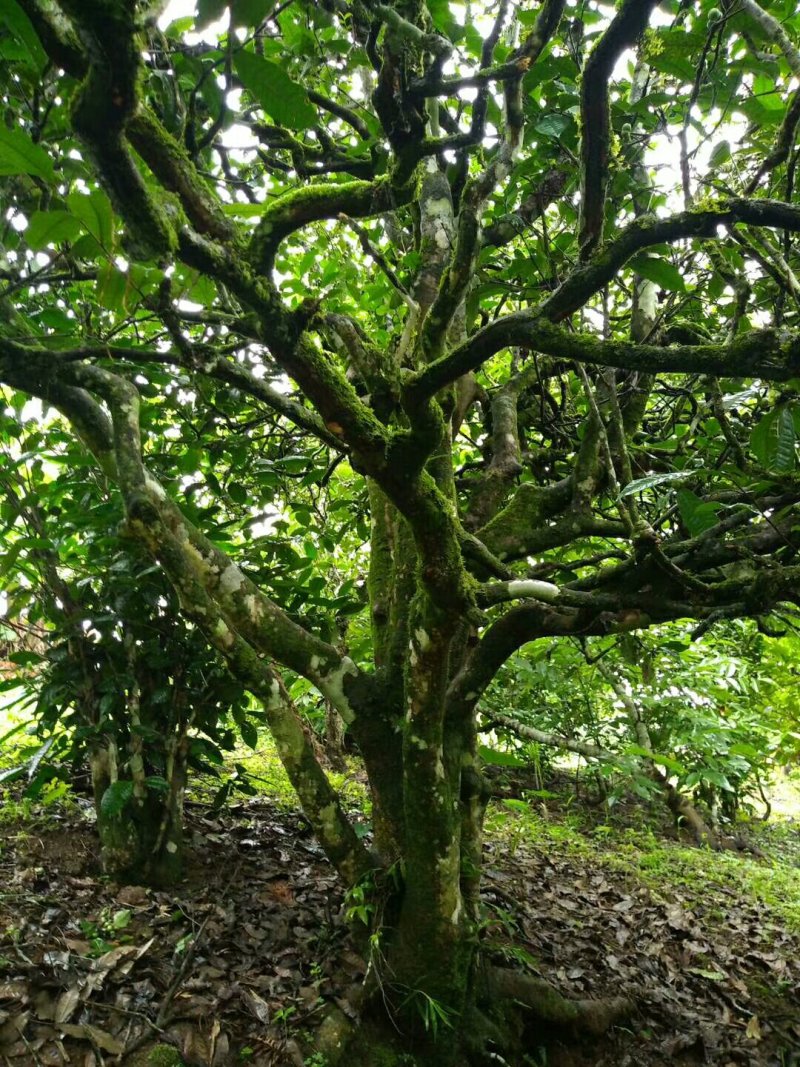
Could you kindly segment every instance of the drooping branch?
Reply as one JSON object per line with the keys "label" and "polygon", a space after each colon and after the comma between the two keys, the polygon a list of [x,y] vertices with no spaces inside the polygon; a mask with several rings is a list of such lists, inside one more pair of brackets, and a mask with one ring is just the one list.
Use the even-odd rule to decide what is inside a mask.
{"label": "drooping branch", "polygon": [[309,733],[289,698],[282,680],[242,635],[229,627],[225,615],[204,587],[187,558],[185,548],[161,521],[158,509],[147,498],[138,497],[128,500],[128,527],[152,552],[177,590],[184,611],[202,630],[211,644],[220,652],[236,675],[262,702],[279,756],[315,833],[327,856],[348,885],[354,885],[374,865],[343,811],[338,797],[317,760]]}
{"label": "drooping branch", "polygon": [[[484,712],[487,720],[485,729],[489,730],[498,725],[523,739],[606,763],[612,763],[619,757],[613,752],[596,745],[535,728],[509,715]],[[664,793],[668,807],[678,821],[683,821],[691,828],[698,844],[716,846],[716,838],[690,800],[677,789],[657,764],[658,757],[649,745],[646,771]]]}
{"label": "drooping branch", "polygon": [[510,715],[481,708],[485,723],[482,731],[487,732],[501,726],[520,738],[592,759],[609,762],[613,761],[616,757],[614,753],[590,742],[585,742],[549,731],[540,730]]}
{"label": "drooping branch", "polygon": [[[159,521],[183,551],[187,567],[191,568],[208,596],[212,597],[231,632],[241,633],[249,645],[309,679],[349,722],[355,718],[356,708],[348,693],[360,674],[350,659],[291,619],[251,581],[231,559],[202,534],[169,498],[161,485],[142,464],[138,422],[138,392],[130,382],[101,368],[71,364],[61,368],[58,379],[51,366],[13,365],[4,369],[0,358],[0,378],[13,386],[56,405],[65,414],[109,477],[119,483],[127,500],[145,499],[158,513]],[[86,390],[100,393],[116,416],[111,424]]]}
{"label": "drooping branch", "polygon": [[[182,515],[177,526],[174,520],[178,511],[143,465],[139,435],[137,389],[122,379],[98,368],[74,367],[73,376],[101,392],[112,414],[111,440],[103,440],[109,429],[107,421],[96,424],[93,440],[101,443],[101,456],[108,458],[109,448],[113,451],[115,476],[123,494],[130,528],[161,564],[180,597],[184,610],[228,661],[239,678],[261,699],[281,758],[323,848],[349,885],[357,882],[373,864],[339,805],[339,801],[317,760],[311,740],[281,681],[250,640],[256,631],[243,635],[236,624],[243,620],[233,609],[229,597],[236,580],[247,581],[232,563],[209,582],[210,558],[203,562],[186,529]],[[329,674],[326,696],[346,712],[350,705],[344,691],[344,676],[359,674],[353,664],[329,646],[340,662],[337,675]],[[269,601],[255,590],[249,611],[254,621],[260,621],[259,609]],[[284,617],[282,625],[288,624],[313,643],[317,640]],[[322,663],[315,653],[307,663],[313,673]],[[86,407],[78,413],[81,425],[86,420]],[[218,563],[225,557],[218,551]]]}

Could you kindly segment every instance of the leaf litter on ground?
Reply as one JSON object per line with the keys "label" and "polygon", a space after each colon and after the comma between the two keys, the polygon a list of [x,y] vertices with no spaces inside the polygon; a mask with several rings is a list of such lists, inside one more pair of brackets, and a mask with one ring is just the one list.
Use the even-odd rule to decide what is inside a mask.
{"label": "leaf litter on ground", "polygon": [[[218,813],[199,805],[189,806],[187,878],[171,891],[116,885],[102,878],[92,826],[73,810],[53,817],[34,833],[9,833],[0,858],[0,1056],[5,1067],[122,1064],[139,1067],[157,1042],[173,1046],[188,1064],[302,1065],[310,1040],[330,1004],[354,1018],[364,964],[345,922],[342,889],[302,817],[261,797]],[[602,858],[607,842],[593,843],[590,857],[552,840],[516,838],[512,849],[497,830],[486,841],[486,945],[498,958],[529,968],[574,997],[628,995],[640,1005],[635,1017],[589,1047],[542,1031],[542,1061],[550,1067],[716,1064],[720,1067],[788,1067],[800,1061],[800,935],[788,929],[774,909],[727,886],[702,900],[672,884],[657,890]]]}

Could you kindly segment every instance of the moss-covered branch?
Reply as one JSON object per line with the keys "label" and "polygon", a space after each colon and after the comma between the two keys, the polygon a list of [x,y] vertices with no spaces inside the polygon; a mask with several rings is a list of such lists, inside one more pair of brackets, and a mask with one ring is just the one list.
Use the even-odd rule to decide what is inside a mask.
{"label": "moss-covered branch", "polygon": [[483,527],[496,513],[514,480],[523,471],[517,412],[520,395],[533,379],[538,369],[531,365],[523,371],[514,374],[508,382],[498,390],[491,400],[491,459],[479,478],[471,496],[465,519],[465,526],[472,531]]}
{"label": "moss-covered branch", "polygon": [[539,306],[539,311],[553,321],[560,321],[584,305],[588,299],[613,280],[618,272],[632,256],[648,247],[688,239],[720,239],[720,226],[733,225],[739,222],[758,227],[771,227],[795,232],[800,231],[800,206],[768,199],[733,198],[721,201],[713,206],[685,211],[663,218],[643,214],[628,226],[611,242],[600,248],[586,264],[571,273],[560,287]]}
{"label": "moss-covered branch", "polygon": [[122,346],[89,344],[70,349],[54,351],[33,345],[20,343],[8,338],[0,338],[0,381],[14,360],[40,362],[44,373],[46,369],[57,372],[58,365],[83,361],[114,360],[136,363],[169,363],[185,367],[225,382],[260,401],[271,409],[333,448],[342,449],[341,439],[330,431],[313,411],[269,386],[264,380],[255,377],[245,366],[205,350],[197,363],[188,365],[183,353],[171,350],[162,351],[149,348],[130,348]]}
{"label": "moss-covered branch", "polygon": [[494,354],[509,346],[522,346],[548,355],[593,365],[642,371],[648,374],[664,372],[709,374],[720,377],[757,377],[771,381],[786,381],[800,374],[800,334],[768,329],[754,331],[725,344],[673,345],[663,347],[618,340],[602,340],[593,335],[570,333],[532,312],[518,312],[496,320],[478,332],[467,342],[413,377],[405,387],[409,405],[435,393],[460,376],[479,367]]}
{"label": "moss-covered branch", "polygon": [[[726,346],[700,346],[693,353],[690,346],[662,349],[658,357],[656,346],[628,346],[631,363],[611,362],[623,354],[613,341],[609,350],[583,346],[581,339],[568,353],[564,335],[553,331],[548,324],[560,321],[584,305],[589,298],[610,282],[633,255],[651,246],[691,238],[718,239],[720,226],[743,222],[755,227],[771,227],[800,233],[800,207],[774,200],[739,198],[721,202],[718,207],[686,211],[661,219],[648,215],[633,221],[613,242],[599,250],[588,263],[572,272],[556,292],[535,309],[500,317],[476,333],[461,346],[421,370],[406,383],[406,403],[412,406],[478,367],[508,345],[525,345],[546,353],[607,365],[647,370],[686,370],[719,375],[753,373],[775,380],[785,380],[797,373],[789,368],[791,354],[775,334],[762,368],[754,353],[739,349],[732,353]],[[677,357],[677,366],[668,362],[671,353]],[[792,337],[785,342],[791,348]]]}
{"label": "moss-covered branch", "polygon": [[342,214],[355,218],[363,218],[390,211],[411,201],[416,191],[416,182],[412,179],[396,183],[391,176],[383,176],[373,181],[355,180],[347,182],[328,182],[298,188],[285,193],[266,207],[251,240],[248,256],[254,267],[264,274],[270,272],[279,244],[290,234],[312,222],[337,218]]}
{"label": "moss-covered branch", "polygon": [[[64,412],[103,467],[104,472],[130,494],[147,499],[158,509],[159,521],[181,547],[197,579],[235,629],[254,648],[309,679],[349,722],[356,716],[356,708],[348,693],[359,673],[351,659],[292,620],[183,515],[142,463],[138,419],[138,390],[126,380],[99,367],[70,364],[55,369],[52,364],[32,360],[25,367],[12,358],[5,362],[0,348],[0,380],[50,402]],[[100,394],[115,415],[111,425],[86,390]]]}
{"label": "moss-covered branch", "polygon": [[760,6],[755,0],[740,0],[739,6],[748,17],[757,25],[768,40],[777,44],[792,72],[796,76],[800,77],[800,51],[788,35],[780,21],[773,15]]}
{"label": "moss-covered branch", "polygon": [[201,177],[183,145],[172,137],[151,111],[141,105],[127,124],[126,132],[130,142],[165,189],[176,194],[187,217],[197,231],[220,240],[235,240],[238,228],[224,213],[216,195]]}
{"label": "moss-covered branch", "polygon": [[[207,233],[219,239],[232,239],[237,229],[231,220],[226,217],[217,198],[207,183],[201,178],[183,145],[170,135],[159,120],[141,101],[137,100],[137,106],[127,117],[124,134],[166,190],[177,194],[188,218],[200,233]],[[21,5],[30,19],[45,50],[52,60],[79,82],[89,76],[91,51],[84,46],[72,27],[55,6],[43,0],[23,0]],[[136,28],[128,26],[132,34]]]}
{"label": "moss-covered branch", "polygon": [[251,645],[229,625],[229,620],[203,586],[189,560],[184,546],[161,521],[158,511],[150,499],[133,495],[127,498],[129,527],[145,544],[160,563],[179,595],[183,609],[228,662],[234,674],[262,701],[279,756],[318,839],[328,857],[348,885],[354,885],[374,865],[342,809],[338,797],[317,760],[309,733],[291,702],[281,679]]}
{"label": "moss-covered branch", "polygon": [[602,239],[610,153],[610,122],[608,84],[615,64],[622,53],[634,45],[645,29],[658,0],[624,0],[618,12],[590,54],[583,71],[581,83],[581,210],[579,236],[580,253],[585,259]]}
{"label": "moss-covered branch", "polygon": [[97,169],[98,177],[106,188],[115,207],[129,228],[132,241],[141,255],[157,257],[169,255],[177,245],[174,221],[169,218],[164,206],[147,187],[134,159],[126,138],[126,127],[138,108],[138,81],[141,58],[135,0],[63,0],[63,8],[71,18],[88,59],[88,70],[72,99],[71,116],[74,129],[83,141]]}

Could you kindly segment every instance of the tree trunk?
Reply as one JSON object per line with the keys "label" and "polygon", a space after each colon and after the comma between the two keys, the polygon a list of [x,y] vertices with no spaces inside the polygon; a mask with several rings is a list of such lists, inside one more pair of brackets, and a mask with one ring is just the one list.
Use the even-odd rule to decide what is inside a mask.
{"label": "tree trunk", "polygon": [[96,748],[90,757],[96,816],[104,872],[118,882],[162,886],[172,885],[181,880],[183,872],[183,804],[186,779],[188,745],[179,743],[171,762],[167,789],[161,792],[148,787],[143,795],[138,795],[133,781],[118,777],[114,747]]}

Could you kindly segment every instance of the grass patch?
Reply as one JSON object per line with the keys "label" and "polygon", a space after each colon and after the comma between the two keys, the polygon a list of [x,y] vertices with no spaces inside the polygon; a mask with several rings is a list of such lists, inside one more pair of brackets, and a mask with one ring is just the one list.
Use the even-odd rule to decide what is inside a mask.
{"label": "grass patch", "polygon": [[[225,765],[220,778],[237,775],[237,764],[246,770],[247,781],[257,790],[257,795],[268,798],[280,808],[287,811],[297,811],[299,807],[298,798],[278,755],[276,746],[271,734],[265,730],[258,733],[258,745],[255,750],[240,742],[231,753],[225,753]],[[355,809],[369,817],[371,811],[370,798],[358,760],[353,757],[346,757],[347,769],[343,772],[327,769],[327,776],[345,808]],[[192,792],[198,799],[209,800],[220,786],[220,779],[195,774],[190,781]]]}
{"label": "grass patch", "polygon": [[625,875],[662,897],[676,896],[690,905],[707,905],[711,900],[724,901],[729,894],[758,905],[766,905],[790,932],[800,933],[800,870],[795,863],[794,850],[800,847],[800,826],[780,822],[761,833],[773,840],[768,854],[762,859],[735,852],[715,852],[663,839],[647,828],[625,828],[609,824],[587,827],[577,813],[543,816],[528,804],[526,812],[517,801],[511,809],[502,804],[493,806],[487,818],[487,832],[502,838],[510,852],[525,844],[582,860],[598,870],[602,868]]}

